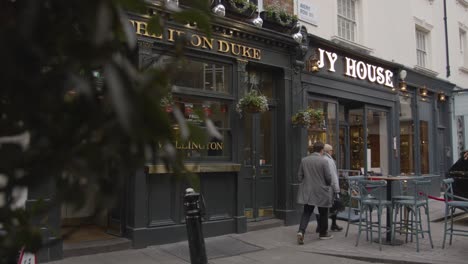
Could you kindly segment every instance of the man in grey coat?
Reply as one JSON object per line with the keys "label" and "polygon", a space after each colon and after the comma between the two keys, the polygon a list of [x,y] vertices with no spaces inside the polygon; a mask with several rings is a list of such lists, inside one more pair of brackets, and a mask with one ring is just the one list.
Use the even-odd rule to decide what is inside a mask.
{"label": "man in grey coat", "polygon": [[306,229],[315,206],[317,206],[320,216],[320,222],[319,239],[330,239],[334,237],[328,233],[328,210],[332,205],[331,172],[327,160],[323,159],[324,144],[320,142],[316,142],[313,146],[313,153],[310,155],[302,159],[298,173],[298,179],[300,182],[298,193],[297,202],[304,205],[303,212],[300,223],[297,238],[299,244],[303,244],[304,236]]}
{"label": "man in grey coat", "polygon": [[[323,156],[327,161],[329,165],[331,176],[332,174],[331,185],[334,192],[334,196],[333,197],[339,196],[340,191],[339,182],[339,178],[337,172],[338,172],[335,161],[332,156],[333,151],[333,147],[329,144],[325,144],[324,147],[324,151]],[[330,230],[335,232],[342,231],[343,228],[338,225],[337,222],[337,212],[330,214],[330,218],[332,219],[332,224]],[[320,226],[319,224],[320,220],[320,215],[316,213],[316,218],[318,223],[317,228],[317,232],[319,232]]]}

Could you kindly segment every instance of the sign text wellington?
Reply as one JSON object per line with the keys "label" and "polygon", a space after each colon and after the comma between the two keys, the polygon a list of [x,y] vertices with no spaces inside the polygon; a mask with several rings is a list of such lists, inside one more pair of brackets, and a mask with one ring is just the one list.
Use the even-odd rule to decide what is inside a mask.
{"label": "sign text wellington", "polygon": [[[344,67],[344,74],[349,77],[356,78],[363,80],[368,80],[369,82],[376,83],[389,87],[394,88],[393,80],[393,71],[361,61],[346,57],[345,56],[343,61]],[[323,49],[318,48],[319,56],[318,67],[321,68],[328,66],[328,71],[335,72],[335,65],[338,59],[338,55],[336,53],[323,50]],[[311,64],[311,60],[314,55],[312,55],[307,64]],[[308,69],[311,67],[307,67]]]}
{"label": "sign text wellington", "polygon": [[261,60],[261,50],[259,49],[240,44],[219,39],[211,38],[193,33],[169,28],[168,27],[164,33],[159,35],[151,34],[147,31],[148,25],[147,23],[142,21],[130,20],[130,21],[135,29],[137,35],[139,35],[170,42],[174,42],[176,38],[182,36],[187,36],[190,46],[197,48],[216,51],[222,53],[230,54],[237,57],[242,57],[247,59]]}

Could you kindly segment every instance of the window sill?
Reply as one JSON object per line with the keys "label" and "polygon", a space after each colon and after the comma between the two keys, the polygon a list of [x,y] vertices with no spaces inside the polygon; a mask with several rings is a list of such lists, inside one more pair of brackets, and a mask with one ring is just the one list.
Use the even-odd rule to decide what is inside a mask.
{"label": "window sill", "polygon": [[[195,173],[219,172],[239,172],[241,165],[234,163],[198,163],[200,164],[194,163],[185,163],[185,168],[189,171]],[[171,173],[171,171],[168,171],[165,165],[161,164],[146,164],[146,170],[148,174],[164,174]]]}
{"label": "window sill", "polygon": [[373,52],[373,49],[367,47],[354,42],[352,42],[337,36],[332,36],[330,40],[334,43],[350,49],[364,54],[369,55]]}
{"label": "window sill", "polygon": [[414,70],[415,70],[421,73],[431,76],[435,77],[440,74],[439,73],[424,67],[418,66],[420,65],[416,65],[414,66]]}
{"label": "window sill", "polygon": [[459,71],[464,73],[468,74],[468,68],[463,66],[462,66],[458,68]]}

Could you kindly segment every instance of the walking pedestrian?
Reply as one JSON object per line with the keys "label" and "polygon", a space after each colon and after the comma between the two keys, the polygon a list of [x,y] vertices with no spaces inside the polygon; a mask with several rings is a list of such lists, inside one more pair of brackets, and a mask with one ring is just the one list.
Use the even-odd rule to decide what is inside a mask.
{"label": "walking pedestrian", "polygon": [[[329,144],[325,144],[324,147],[324,152],[323,157],[327,160],[332,178],[331,179],[331,185],[334,192],[333,197],[331,198],[339,197],[340,191],[339,183],[338,172],[336,165],[336,163],[332,156],[333,154],[333,147]],[[339,212],[335,211],[337,212],[330,213],[330,217],[332,220],[332,224],[330,230],[336,232],[342,231],[344,229],[338,225],[337,222],[337,213]],[[317,227],[316,232],[318,233],[320,229],[320,214],[316,214],[317,223]]]}
{"label": "walking pedestrian", "polygon": [[322,216],[320,222],[319,239],[330,239],[334,237],[328,233],[328,210],[332,205],[331,173],[328,163],[323,157],[324,148],[324,144],[320,142],[317,142],[313,144],[312,154],[302,159],[298,173],[298,179],[300,183],[298,193],[297,201],[299,204],[303,204],[303,211],[297,235],[297,240],[299,244],[303,244],[305,232],[310,219],[310,217],[315,207],[318,207],[319,214]]}

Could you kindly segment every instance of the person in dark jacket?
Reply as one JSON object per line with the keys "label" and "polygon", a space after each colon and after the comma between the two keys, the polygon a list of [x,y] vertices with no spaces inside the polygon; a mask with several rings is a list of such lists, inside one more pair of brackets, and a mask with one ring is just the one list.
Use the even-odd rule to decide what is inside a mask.
{"label": "person in dark jacket", "polygon": [[324,144],[320,142],[316,142],[313,146],[313,153],[310,155],[302,159],[298,173],[298,179],[300,183],[298,192],[297,201],[299,204],[303,204],[303,211],[297,235],[297,240],[299,244],[303,244],[305,232],[310,219],[310,217],[315,207],[318,207],[319,214],[321,215],[320,221],[319,239],[330,239],[334,237],[328,233],[328,210],[332,205],[332,200],[331,175],[328,163],[322,156],[324,151]]}

